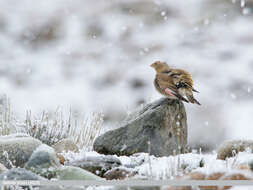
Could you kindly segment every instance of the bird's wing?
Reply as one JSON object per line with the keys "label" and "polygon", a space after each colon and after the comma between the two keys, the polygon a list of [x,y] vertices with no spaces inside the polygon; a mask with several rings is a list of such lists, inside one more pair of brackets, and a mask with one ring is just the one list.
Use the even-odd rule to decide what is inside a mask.
{"label": "bird's wing", "polygon": [[157,77],[158,83],[160,88],[163,89],[169,88],[170,89],[176,93],[178,93],[178,91],[174,83],[172,78],[168,75],[164,74],[158,74]]}
{"label": "bird's wing", "polygon": [[193,87],[193,82],[191,74],[186,71],[185,71],[181,69],[173,69],[171,73],[170,72],[170,76],[174,79],[172,80],[176,83],[175,84],[179,82],[191,88]]}
{"label": "bird's wing", "polygon": [[177,88],[183,87],[187,87],[191,89],[193,91],[199,93],[199,91],[197,91],[197,90],[193,88],[193,80],[191,74],[186,71],[185,71],[181,69],[174,69],[168,74],[171,76],[172,76],[174,82],[177,86]]}
{"label": "bird's wing", "polygon": [[169,89],[171,93],[179,99],[184,101],[187,102],[189,101],[181,95],[180,94],[178,90],[178,89],[174,83],[174,82],[171,76],[170,76],[166,74],[158,74],[157,77],[156,77],[160,88],[166,93],[167,93],[167,90],[165,89]]}

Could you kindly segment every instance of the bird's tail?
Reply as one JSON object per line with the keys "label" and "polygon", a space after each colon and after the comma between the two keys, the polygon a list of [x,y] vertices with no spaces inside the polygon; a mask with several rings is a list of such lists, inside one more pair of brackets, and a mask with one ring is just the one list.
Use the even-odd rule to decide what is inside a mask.
{"label": "bird's tail", "polygon": [[180,100],[184,101],[188,103],[190,102],[185,98],[179,94],[175,93],[171,93]]}
{"label": "bird's tail", "polygon": [[192,91],[199,93],[199,91],[195,90],[197,89],[192,88]]}
{"label": "bird's tail", "polygon": [[193,96],[192,94],[186,94],[187,99],[192,103],[194,104],[195,103],[199,105],[201,105]]}

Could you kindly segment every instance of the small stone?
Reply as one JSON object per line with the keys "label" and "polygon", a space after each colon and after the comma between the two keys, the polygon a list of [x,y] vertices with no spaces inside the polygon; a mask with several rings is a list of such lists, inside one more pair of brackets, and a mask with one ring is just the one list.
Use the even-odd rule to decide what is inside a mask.
{"label": "small stone", "polygon": [[218,150],[217,159],[225,160],[227,158],[235,156],[238,152],[242,152],[248,149],[249,149],[253,150],[253,141],[251,140],[232,140],[230,141],[224,142],[219,148]]}
{"label": "small stone", "polygon": [[0,162],[8,168],[12,168],[13,166],[18,167],[23,167],[24,165],[29,159],[35,149],[42,144],[40,141],[34,138],[23,135],[17,134],[17,135],[0,136]]}
{"label": "small stone", "polygon": [[102,155],[103,156],[85,156],[85,157],[78,160],[73,161],[65,164],[65,165],[79,167],[95,174],[102,177],[106,171],[107,171],[115,167],[117,167],[121,165],[121,163],[119,159],[115,157],[110,155],[106,156]]}
{"label": "small stone", "polygon": [[135,176],[138,173],[132,169],[123,168],[117,167],[119,168],[114,168],[106,172],[106,173],[102,176],[108,180],[121,180],[131,177]]}
{"label": "small stone", "polygon": [[253,173],[253,162],[252,160],[249,164],[249,167]]}
{"label": "small stone", "polygon": [[35,150],[28,162],[25,164],[25,168],[33,172],[49,179],[56,176],[55,169],[61,166],[55,152],[53,148],[43,144]]}
{"label": "small stone", "polygon": [[68,151],[75,152],[79,152],[79,150],[77,146],[74,142],[73,140],[69,139],[63,139],[61,140],[52,146],[54,148],[57,153],[68,152]]}

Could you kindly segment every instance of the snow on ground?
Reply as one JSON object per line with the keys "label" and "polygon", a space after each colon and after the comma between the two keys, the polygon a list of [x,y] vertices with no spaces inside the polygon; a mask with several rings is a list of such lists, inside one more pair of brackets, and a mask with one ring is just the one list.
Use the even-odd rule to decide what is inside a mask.
{"label": "snow on ground", "polygon": [[[253,155],[251,151],[247,151],[245,152],[239,152],[236,157],[229,158],[226,160],[217,160],[217,154],[214,152],[210,154],[192,153],[184,154],[175,156],[163,157],[159,157],[150,156],[146,153],[139,153],[132,156],[115,156],[121,161],[124,166],[132,166],[137,165],[133,169],[138,172],[137,179],[143,179],[152,178],[153,180],[170,179],[175,179],[176,176],[182,176],[188,173],[196,171],[201,172],[207,175],[217,172],[224,172],[227,176],[232,174],[239,173],[252,178],[253,176],[252,172],[245,170],[239,170],[238,167],[244,164],[248,164],[253,161]],[[73,152],[64,153],[65,158],[70,161],[78,160],[86,156],[91,156],[95,157],[101,155],[95,152],[90,152],[82,151],[79,153],[71,153]],[[247,186],[240,186],[234,187],[230,190],[245,190],[251,189]],[[97,187],[94,189],[100,190],[114,188],[112,187]],[[204,164],[200,168],[200,163]]]}
{"label": "snow on ground", "polygon": [[26,109],[36,114],[45,110],[54,111],[59,105],[68,110],[70,106],[75,111],[81,113],[102,110],[105,114],[106,126],[112,128],[123,119],[126,113],[143,103],[153,101],[161,96],[154,89],[152,82],[155,73],[149,66],[154,60],[165,60],[172,66],[187,69],[193,74],[196,88],[202,93],[195,95],[203,106],[186,105],[189,129],[189,142],[195,146],[202,146],[213,149],[225,139],[240,138],[252,138],[251,127],[253,110],[251,105],[252,101],[253,70],[252,45],[253,37],[251,29],[253,26],[251,1],[247,1],[242,8],[238,0],[232,1],[225,0],[217,1],[204,0],[176,1],[142,0],[120,1],[100,1],[95,3],[91,0],[84,1],[80,0],[73,1],[67,0],[55,1],[45,0],[34,3],[30,0],[21,1],[13,0],[6,1],[0,0],[0,92],[7,95],[11,100],[12,109],[19,118],[24,118]]}
{"label": "snow on ground", "polygon": [[[217,172],[224,172],[228,175],[237,172],[253,177],[252,172],[238,170],[238,165],[248,164],[253,161],[253,156],[252,152],[248,151],[249,152],[241,152],[235,157],[229,158],[226,160],[217,160],[217,155],[214,151],[212,154],[206,154],[192,153],[177,155],[178,156],[160,157],[150,156],[146,153],[139,153],[135,155],[131,156],[114,156],[121,160],[123,166],[137,166],[133,169],[138,172],[139,176],[155,179],[172,179],[177,176],[181,176],[188,173],[192,171],[198,171],[204,173],[208,175]],[[95,152],[81,152],[79,153],[71,153],[73,152],[64,153],[65,158],[70,161],[79,160],[85,156],[94,156],[92,157],[102,156]]]}

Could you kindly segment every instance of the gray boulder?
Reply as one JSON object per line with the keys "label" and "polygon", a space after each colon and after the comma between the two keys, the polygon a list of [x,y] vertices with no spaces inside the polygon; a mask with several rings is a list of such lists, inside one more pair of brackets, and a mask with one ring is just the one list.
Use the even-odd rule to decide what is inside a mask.
{"label": "gray boulder", "polygon": [[246,150],[247,149],[253,150],[253,141],[251,140],[230,140],[225,142],[218,148],[217,159],[225,160],[227,158],[235,156],[238,152],[242,152]]}
{"label": "gray boulder", "polygon": [[67,163],[65,165],[80,167],[81,168],[91,172],[97,175],[102,177],[105,172],[115,167],[117,167],[121,165],[121,163],[119,159],[113,156],[110,155],[106,156],[102,155],[100,156],[85,156],[84,158]]}
{"label": "gray boulder", "polygon": [[120,128],[113,130],[107,132],[96,139],[93,146],[94,150],[99,153],[106,154],[127,155],[131,155],[138,152],[144,152],[149,153],[156,156],[167,156],[171,155],[175,153],[181,153],[185,150],[187,143],[187,119],[185,110],[184,106],[182,102],[177,100],[170,100],[166,98],[162,98],[154,102],[146,105],[129,116],[126,120],[124,124]]}
{"label": "gray boulder", "polygon": [[7,136],[1,136],[0,139],[0,162],[8,168],[10,168],[14,166],[19,167],[23,167],[30,157],[35,149],[42,144],[40,141],[34,138],[22,135],[9,135]]}
{"label": "gray boulder", "polygon": [[44,144],[37,148],[31,156],[29,160],[25,165],[25,168],[33,172],[49,179],[56,176],[56,168],[60,167],[62,165],[59,163],[59,159],[57,157],[54,149]]}
{"label": "gray boulder", "polygon": [[252,172],[253,172],[253,161],[250,161],[249,163],[249,167]]}

